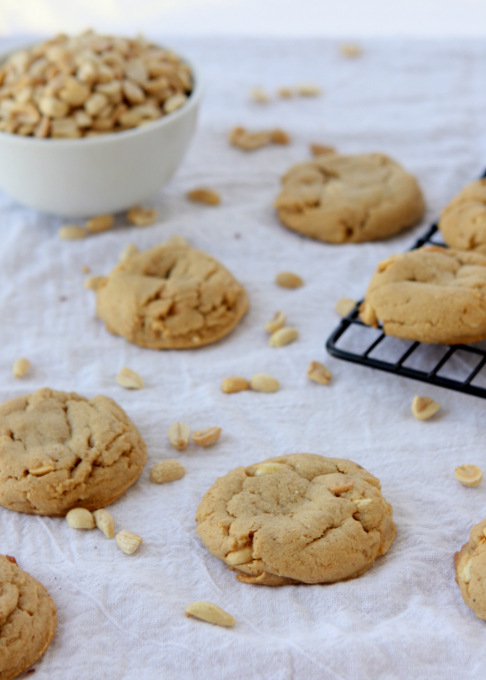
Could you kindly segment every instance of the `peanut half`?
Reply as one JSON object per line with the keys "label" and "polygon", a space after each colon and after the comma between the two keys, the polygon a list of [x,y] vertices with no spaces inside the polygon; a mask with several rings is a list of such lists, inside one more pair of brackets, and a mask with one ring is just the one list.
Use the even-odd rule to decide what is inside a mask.
{"label": "peanut half", "polygon": [[321,95],[322,91],[321,87],[313,83],[307,82],[298,84],[296,88],[298,94],[302,96],[309,97],[316,97]]}
{"label": "peanut half", "polygon": [[250,386],[253,391],[263,392],[270,393],[278,391],[280,384],[278,380],[272,376],[268,374],[255,374],[250,381]]}
{"label": "peanut half", "polygon": [[190,436],[190,431],[189,426],[183,423],[179,422],[174,422],[170,427],[168,431],[168,435],[169,441],[173,448],[180,451],[185,449],[188,445]]}
{"label": "peanut half", "polygon": [[437,413],[440,408],[441,404],[432,400],[431,398],[427,397],[423,397],[417,395],[413,399],[411,408],[413,414],[417,419],[422,420],[426,420],[430,418]]}
{"label": "peanut half", "polygon": [[294,273],[286,271],[278,273],[275,279],[275,282],[278,286],[290,289],[300,288],[303,284],[303,281],[301,277]]}
{"label": "peanut half", "polygon": [[194,189],[187,192],[187,197],[189,200],[207,205],[216,206],[221,203],[221,199],[219,194],[213,190],[207,187],[199,187]]}
{"label": "peanut half", "polygon": [[273,334],[284,326],[286,322],[286,313],[278,311],[274,314],[273,318],[268,321],[264,324],[264,328],[268,333]]}
{"label": "peanut half", "polygon": [[58,233],[58,237],[64,240],[73,240],[82,238],[86,237],[88,233],[86,229],[80,226],[76,225],[65,225],[59,229]]}
{"label": "peanut half", "polygon": [[130,209],[127,213],[127,218],[130,223],[137,226],[148,226],[153,224],[156,222],[158,214],[156,209],[143,208],[139,206],[135,206]]}
{"label": "peanut half", "polygon": [[228,613],[213,603],[205,601],[197,601],[186,607],[185,611],[186,617],[194,617],[212,624],[227,627],[231,627],[236,624],[236,620]]}
{"label": "peanut half", "polygon": [[285,346],[295,341],[298,337],[298,333],[297,329],[290,327],[284,327],[274,332],[271,336],[269,340],[269,345],[272,347],[277,348]]}
{"label": "peanut half", "polygon": [[121,530],[115,537],[116,542],[121,551],[129,555],[133,554],[140,546],[144,540],[140,536],[128,530]]}
{"label": "peanut half", "polygon": [[97,233],[109,230],[113,226],[114,220],[113,215],[108,214],[104,214],[92,218],[85,223],[85,226],[88,232],[93,233]]}
{"label": "peanut half", "polygon": [[482,472],[480,467],[476,465],[466,465],[468,464],[456,467],[454,473],[456,478],[459,482],[465,486],[470,487],[474,487],[479,485],[482,479]]}
{"label": "peanut half", "polygon": [[193,432],[192,438],[195,444],[202,447],[206,447],[211,446],[216,443],[219,439],[222,431],[221,428],[214,426]]}
{"label": "peanut half", "polygon": [[248,381],[246,378],[239,376],[234,376],[223,379],[221,386],[221,390],[225,393],[234,393],[246,390],[248,390],[250,386]]}
{"label": "peanut half", "polygon": [[66,520],[68,524],[71,528],[78,529],[93,529],[95,526],[95,520],[92,513],[88,510],[83,508],[72,508],[66,515]]}
{"label": "peanut half", "polygon": [[123,387],[127,389],[140,389],[144,386],[143,380],[139,374],[132,370],[127,367],[122,367],[119,373],[116,377],[117,382]]}
{"label": "peanut half", "polygon": [[96,526],[108,539],[112,539],[114,536],[114,519],[110,512],[103,508],[94,511],[93,514]]}
{"label": "peanut half", "polygon": [[356,301],[350,298],[344,297],[338,300],[335,306],[335,310],[342,318],[346,317],[353,311],[356,306]]}
{"label": "peanut half", "polygon": [[307,376],[310,380],[319,384],[326,385],[330,383],[332,376],[330,372],[322,363],[315,361],[311,361],[308,368],[307,372]]}
{"label": "peanut half", "polygon": [[259,103],[267,103],[269,100],[269,96],[267,92],[263,88],[259,87],[252,87],[249,93],[249,98],[253,101]]}
{"label": "peanut half", "polygon": [[137,254],[139,251],[138,247],[134,244],[127,244],[121,252],[119,256],[119,262],[123,262],[124,261],[128,258],[132,256]]}
{"label": "peanut half", "polygon": [[26,375],[29,370],[31,366],[30,361],[25,358],[18,358],[14,363],[12,369],[13,374],[15,378],[20,378]]}
{"label": "peanut half", "polygon": [[182,478],[186,474],[186,470],[176,459],[168,459],[155,464],[150,471],[150,479],[153,483],[160,484],[174,481]]}

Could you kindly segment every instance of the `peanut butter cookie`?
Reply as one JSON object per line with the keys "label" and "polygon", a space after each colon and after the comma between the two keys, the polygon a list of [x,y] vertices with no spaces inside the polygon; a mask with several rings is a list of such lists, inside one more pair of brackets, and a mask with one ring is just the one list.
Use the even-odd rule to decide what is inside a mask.
{"label": "peanut butter cookie", "polygon": [[45,653],[55,635],[57,624],[56,610],[53,601],[45,588],[30,575],[18,567],[14,558],[0,554],[0,680],[10,680],[28,668]]}
{"label": "peanut butter cookie", "polygon": [[470,539],[455,556],[456,581],[459,586],[464,601],[476,614],[480,619],[486,619],[486,519],[471,528]]}
{"label": "peanut butter cookie", "polygon": [[237,579],[245,583],[277,586],[298,583],[328,583],[357,577],[371,567],[377,558],[387,552],[395,536],[395,526],[392,519],[392,508],[382,497],[379,480],[355,463],[346,460],[305,453],[271,458],[258,464],[238,468],[221,477],[205,495],[197,511],[197,532],[211,553],[222,560],[237,573]]}
{"label": "peanut butter cookie", "polygon": [[423,196],[416,179],[404,170],[402,166],[387,156],[379,153],[346,156],[332,153],[317,156],[308,162],[293,166],[283,177],[283,187],[275,203],[278,215],[283,224],[297,232],[321,241],[338,244],[383,239],[417,223],[422,217],[425,207]]}
{"label": "peanut butter cookie", "polygon": [[97,288],[97,312],[109,331],[122,336],[140,346],[155,349],[179,349],[194,348],[214,342],[225,336],[233,329],[248,310],[248,298],[242,285],[216,259],[187,245],[167,243],[144,252],[131,255],[122,261]]}
{"label": "peanut butter cookie", "polygon": [[65,515],[72,507],[79,506],[91,510],[104,507],[119,498],[139,477],[147,457],[146,447],[137,429],[120,407],[110,398],[101,395],[89,400],[74,393],[58,392],[45,388],[30,395],[14,399],[0,405],[0,505],[15,511],[43,515]]}
{"label": "peanut butter cookie", "polygon": [[486,255],[486,179],[480,179],[469,184],[458,193],[442,212],[439,224],[439,228],[448,246],[461,250],[471,250]]}
{"label": "peanut butter cookie", "polygon": [[377,326],[381,321],[385,333],[392,336],[427,343],[456,344],[480,341],[486,337],[486,257],[479,254],[433,246],[391,256],[380,263],[370,282],[360,310],[360,318],[366,325]]}

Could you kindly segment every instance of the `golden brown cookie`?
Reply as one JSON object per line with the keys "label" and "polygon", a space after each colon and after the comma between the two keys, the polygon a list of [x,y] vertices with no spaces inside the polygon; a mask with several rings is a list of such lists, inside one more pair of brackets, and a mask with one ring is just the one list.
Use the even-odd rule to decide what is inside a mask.
{"label": "golden brown cookie", "polygon": [[465,544],[459,552],[455,553],[455,559],[456,581],[459,586],[464,601],[476,614],[479,618],[486,619],[486,519],[472,528],[469,542]]}
{"label": "golden brown cookie", "polygon": [[469,184],[458,193],[441,213],[439,228],[448,246],[461,250],[471,250],[486,255],[486,179],[480,179]]}
{"label": "golden brown cookie", "polygon": [[57,625],[56,609],[48,592],[38,581],[18,567],[14,558],[0,554],[0,680],[10,680],[28,668],[45,653],[55,634]]}
{"label": "golden brown cookie", "polygon": [[395,536],[395,526],[392,519],[392,508],[382,497],[379,480],[358,465],[348,460],[305,453],[272,458],[257,464],[238,468],[218,479],[205,495],[197,511],[197,532],[211,553],[222,560],[237,573],[237,578],[246,584],[281,585],[300,583],[328,583],[357,577],[371,567],[377,558],[387,552]]}
{"label": "golden brown cookie", "polygon": [[194,348],[214,342],[225,336],[233,329],[248,310],[248,299],[244,288],[221,264],[209,255],[185,245],[167,243],[144,252],[131,255],[122,261],[97,288],[97,312],[110,332],[117,334],[138,345],[154,349],[179,349]]}
{"label": "golden brown cookie", "polygon": [[73,507],[80,506],[90,510],[101,508],[115,501],[134,483],[141,473],[147,457],[145,444],[136,427],[121,408],[109,397],[97,396],[90,400],[73,393],[58,392],[45,388],[29,395],[0,404],[0,505],[15,511],[44,515],[64,515]]}
{"label": "golden brown cookie", "polygon": [[486,257],[472,252],[459,251],[433,246],[391,256],[380,263],[370,282],[360,310],[360,318],[366,325],[377,326],[380,321],[385,333],[392,336],[427,343],[458,344],[478,341],[486,337]]}
{"label": "golden brown cookie", "polygon": [[283,187],[275,203],[278,215],[283,224],[297,232],[321,241],[338,244],[383,239],[417,223],[422,217],[425,207],[423,196],[416,179],[404,170],[402,166],[384,154],[377,153],[346,156],[332,153],[318,156],[309,161],[292,167],[282,179]]}

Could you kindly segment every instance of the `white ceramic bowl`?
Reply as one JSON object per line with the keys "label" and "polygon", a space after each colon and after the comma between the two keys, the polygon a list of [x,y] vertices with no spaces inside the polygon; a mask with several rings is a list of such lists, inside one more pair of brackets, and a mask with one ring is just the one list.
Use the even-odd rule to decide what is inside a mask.
{"label": "white ceramic bowl", "polygon": [[[134,129],[91,138],[67,139],[41,139],[0,132],[0,189],[20,203],[33,208],[67,217],[84,217],[109,212],[117,212],[138,204],[153,195],[169,181],[181,163],[195,128],[202,91],[201,73],[191,62],[180,55],[193,71],[194,88],[186,103],[178,110],[149,124]],[[0,62],[8,56],[2,55]]]}

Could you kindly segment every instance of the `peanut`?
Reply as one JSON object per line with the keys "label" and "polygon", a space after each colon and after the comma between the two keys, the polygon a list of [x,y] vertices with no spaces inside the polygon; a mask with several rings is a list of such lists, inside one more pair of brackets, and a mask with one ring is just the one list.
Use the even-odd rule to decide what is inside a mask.
{"label": "peanut", "polygon": [[421,420],[425,420],[430,418],[437,413],[440,408],[441,404],[432,400],[431,398],[427,397],[423,397],[416,395],[413,400],[411,408],[413,414],[417,419]]}
{"label": "peanut", "polygon": [[273,462],[268,462],[266,463],[261,463],[256,466],[254,473],[255,476],[262,476],[279,472],[284,470],[288,470],[290,468],[286,465],[281,463]]}
{"label": "peanut", "polygon": [[110,512],[103,508],[94,511],[93,514],[96,526],[108,539],[112,539],[114,536],[114,519]]}
{"label": "peanut", "polygon": [[212,426],[202,430],[196,431],[192,434],[192,438],[195,444],[202,447],[206,447],[211,446],[216,443],[219,439],[222,431],[220,427]]}
{"label": "peanut", "polygon": [[127,389],[141,389],[143,386],[143,380],[139,374],[132,370],[123,366],[116,378],[117,382],[123,387]]}
{"label": "peanut", "polygon": [[157,209],[153,208],[143,208],[139,206],[133,206],[127,213],[127,218],[130,223],[137,226],[147,226],[151,225],[155,223],[157,219]]}
{"label": "peanut", "polygon": [[331,381],[332,377],[330,372],[322,363],[315,361],[311,361],[308,368],[307,372],[307,376],[310,380],[319,384],[326,385]]}
{"label": "peanut", "polygon": [[220,196],[218,193],[207,187],[199,187],[194,189],[187,192],[187,198],[192,201],[202,203],[206,205],[216,206],[220,204],[221,200]]}
{"label": "peanut", "polygon": [[260,103],[265,103],[269,101],[269,97],[267,93],[263,88],[259,87],[252,87],[249,93],[249,98],[253,101]]}
{"label": "peanut", "polygon": [[336,312],[343,318],[348,316],[352,312],[356,306],[356,301],[350,298],[344,297],[338,300],[335,306]]}
{"label": "peanut", "polygon": [[87,278],[84,282],[84,287],[89,290],[93,290],[95,291],[99,289],[101,285],[106,279],[106,277],[102,276],[94,276]]}
{"label": "peanut", "polygon": [[136,245],[132,244],[127,244],[120,254],[119,259],[120,262],[122,262],[128,258],[138,253],[139,251],[138,247]]}
{"label": "peanut", "polygon": [[86,222],[85,226],[87,230],[92,233],[96,233],[108,230],[113,226],[114,220],[113,215],[107,214],[103,215],[100,215],[90,219]]}
{"label": "peanut", "polygon": [[71,528],[78,529],[93,529],[95,526],[95,520],[92,513],[88,510],[83,508],[72,508],[66,515],[66,520],[68,524]]}
{"label": "peanut", "polygon": [[221,386],[221,390],[225,393],[234,393],[246,390],[248,390],[250,386],[246,378],[239,376],[234,376],[223,379]]}
{"label": "peanut", "polygon": [[274,332],[271,336],[269,340],[269,345],[272,347],[277,348],[285,346],[295,341],[298,337],[298,332],[295,328],[289,327],[284,327]]}
{"label": "peanut", "polygon": [[186,607],[185,612],[186,616],[190,617],[194,617],[212,624],[228,627],[234,626],[237,622],[232,616],[216,605],[210,602],[202,601],[197,601]]}
{"label": "peanut", "polygon": [[13,374],[15,378],[20,378],[26,375],[29,370],[31,365],[28,359],[24,358],[19,358],[14,362],[12,370]]}
{"label": "peanut", "polygon": [[250,381],[250,386],[253,391],[263,392],[268,393],[276,392],[279,388],[280,384],[278,380],[272,376],[268,374],[255,374]]}
{"label": "peanut", "polygon": [[465,486],[470,487],[474,487],[480,484],[482,477],[482,472],[479,466],[475,465],[463,465],[455,468],[455,476],[458,481]]}
{"label": "peanut", "polygon": [[128,530],[121,530],[115,537],[116,542],[121,551],[129,555],[133,554],[140,546],[144,540],[140,536]]}
{"label": "peanut", "polygon": [[180,422],[174,422],[170,427],[168,431],[168,436],[170,443],[172,447],[179,451],[184,450],[188,446],[190,435],[190,431],[189,427],[185,424]]}
{"label": "peanut", "polygon": [[324,145],[316,143],[314,143],[310,145],[310,147],[311,153],[315,156],[328,154],[333,153],[336,151],[334,147]]}
{"label": "peanut", "polygon": [[339,52],[343,57],[350,58],[356,58],[362,55],[362,49],[360,45],[353,43],[344,43],[339,46]]}
{"label": "peanut", "polygon": [[264,328],[268,333],[273,334],[284,326],[286,322],[286,314],[280,311],[276,311],[274,315],[272,319],[271,319],[265,323]]}
{"label": "peanut", "polygon": [[88,232],[84,228],[77,225],[65,225],[59,229],[58,234],[59,238],[66,240],[70,240],[82,238],[86,237]]}
{"label": "peanut", "polygon": [[168,459],[155,464],[150,471],[150,480],[154,483],[159,484],[166,483],[180,479],[186,474],[186,470],[176,459]]}
{"label": "peanut", "polygon": [[309,97],[314,97],[319,96],[322,92],[321,88],[317,84],[309,83],[300,83],[296,88],[299,95]]}
{"label": "peanut", "polygon": [[302,278],[298,275],[294,273],[286,271],[278,273],[275,279],[275,282],[278,286],[290,289],[294,289],[302,286],[303,282]]}

